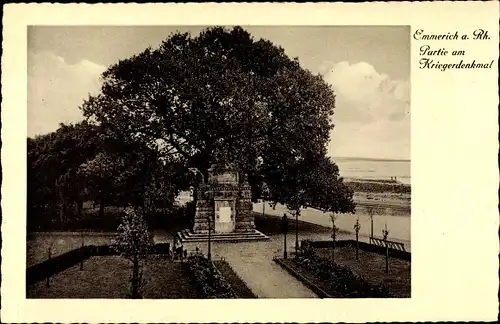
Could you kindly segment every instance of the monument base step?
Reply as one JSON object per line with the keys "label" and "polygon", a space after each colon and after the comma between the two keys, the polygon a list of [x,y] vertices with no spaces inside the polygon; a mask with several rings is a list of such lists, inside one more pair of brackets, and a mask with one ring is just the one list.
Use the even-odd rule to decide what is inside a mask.
{"label": "monument base step", "polygon": [[[219,233],[211,233],[211,241],[216,242],[237,242],[248,241],[265,240],[269,239],[269,237],[257,230],[246,232],[241,232]],[[203,242],[208,241],[209,236],[208,233],[195,233],[190,230],[185,229],[177,233],[177,236],[182,243],[199,242]]]}

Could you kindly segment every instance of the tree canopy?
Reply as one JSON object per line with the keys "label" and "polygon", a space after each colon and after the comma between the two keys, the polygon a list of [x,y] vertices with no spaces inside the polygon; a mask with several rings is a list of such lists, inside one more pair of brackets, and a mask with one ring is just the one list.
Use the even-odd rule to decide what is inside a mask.
{"label": "tree canopy", "polygon": [[167,165],[157,158],[156,152],[137,143],[125,142],[121,138],[110,136],[102,126],[93,125],[85,121],[70,125],[61,124],[58,130],[48,134],[27,139],[28,205],[28,225],[33,226],[46,226],[50,224],[72,222],[80,218],[84,201],[93,201],[99,205],[98,219],[104,219],[104,206],[132,206],[144,208],[146,216],[150,216],[157,206],[171,206],[179,191],[188,188],[189,183],[182,165],[172,163]]}
{"label": "tree canopy", "polygon": [[100,146],[99,127],[91,125],[84,121],[74,125],[67,125],[61,124],[58,130],[48,134],[27,139],[27,163],[28,189],[27,193],[28,199],[28,215],[39,213],[43,211],[47,212],[53,216],[58,212],[62,222],[66,218],[68,209],[72,203],[81,204],[81,197],[82,184],[77,172],[80,165],[95,155]]}
{"label": "tree canopy", "polygon": [[344,184],[335,165],[326,155],[335,103],[334,91],[322,78],[301,67],[298,60],[289,58],[283,49],[264,39],[256,40],[242,28],[210,27],[194,37],[188,33],[171,34],[157,49],[148,48],[136,55],[119,61],[104,72],[102,89],[98,95],[90,96],[81,107],[88,120],[96,123],[118,138],[122,138],[131,143],[139,143],[157,153],[157,157],[167,164],[174,163],[187,167],[196,167],[205,175],[212,164],[233,166],[243,173],[248,174],[254,198],[260,198],[263,185],[267,187],[269,201],[306,206],[316,205],[329,210],[349,212],[353,210],[352,193]]}

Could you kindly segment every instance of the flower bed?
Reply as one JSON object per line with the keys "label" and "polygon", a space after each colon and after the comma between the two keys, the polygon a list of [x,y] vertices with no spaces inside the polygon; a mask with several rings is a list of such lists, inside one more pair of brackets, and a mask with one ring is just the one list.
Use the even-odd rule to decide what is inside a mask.
{"label": "flower bed", "polygon": [[232,288],[236,294],[237,298],[257,298],[257,297],[241,278],[236,274],[227,261],[219,260],[214,262],[217,268],[230,283]]}
{"label": "flower bed", "polygon": [[203,295],[206,298],[237,298],[231,286],[224,277],[214,265],[212,262],[200,255],[195,255],[189,257],[186,263],[186,271],[190,279],[196,287]]}
{"label": "flower bed", "polygon": [[300,268],[305,270],[311,274],[322,283],[331,296],[343,298],[384,298],[391,297],[389,290],[382,284],[376,285],[372,285],[367,282],[361,277],[354,274],[349,268],[340,266],[325,258],[319,257],[310,246],[303,246],[303,252],[294,259],[294,263]]}

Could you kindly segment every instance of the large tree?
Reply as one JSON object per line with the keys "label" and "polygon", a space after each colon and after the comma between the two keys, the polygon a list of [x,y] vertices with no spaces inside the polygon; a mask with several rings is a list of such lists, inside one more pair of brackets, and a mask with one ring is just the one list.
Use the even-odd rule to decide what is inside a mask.
{"label": "large tree", "polygon": [[67,125],[61,124],[57,131],[47,134],[27,139],[28,211],[28,216],[47,213],[53,217],[58,214],[61,222],[66,221],[71,212],[70,207],[75,206],[80,212],[83,200],[82,193],[82,182],[77,172],[80,164],[95,156],[98,150],[100,140],[98,135],[100,131],[98,127],[91,125],[84,121],[73,125]]}
{"label": "large tree", "polygon": [[146,217],[153,215],[156,205],[171,206],[179,190],[188,188],[188,183],[184,176],[183,166],[178,164],[167,164],[157,158],[157,152],[139,143],[125,141],[121,138],[107,132],[103,127],[92,125],[85,121],[74,124],[66,125],[62,124],[55,132],[27,139],[28,205],[28,226],[57,222],[61,224],[74,221],[76,216],[80,216],[84,201],[92,200],[99,203],[99,218],[104,219],[104,207],[109,205],[120,206],[131,205],[144,208]]}
{"label": "large tree", "polygon": [[[353,194],[342,183],[335,165],[326,158],[326,148],[333,125],[332,121],[335,99],[332,89],[322,78],[301,67],[297,59],[290,59],[282,48],[266,40],[256,40],[240,26],[230,29],[211,27],[194,37],[187,33],[176,33],[167,38],[157,49],[149,49],[113,65],[104,72],[101,94],[89,97],[82,107],[85,116],[119,137],[135,143],[141,143],[155,151],[163,161],[199,169],[206,178],[210,165],[231,165],[249,176],[255,198],[260,197],[264,182],[269,190],[268,200],[283,203],[294,203],[299,200],[302,205],[311,205],[317,191],[338,193],[347,199],[337,199],[333,210],[351,210],[350,200]],[[311,168],[329,179],[318,182],[310,179]],[[333,171],[327,174],[321,170]]]}

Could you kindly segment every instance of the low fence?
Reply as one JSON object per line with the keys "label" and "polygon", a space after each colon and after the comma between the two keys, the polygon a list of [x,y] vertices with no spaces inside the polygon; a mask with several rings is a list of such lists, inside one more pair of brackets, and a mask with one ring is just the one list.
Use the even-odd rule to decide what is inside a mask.
{"label": "low fence", "polygon": [[[101,245],[97,246],[93,245],[88,245],[67,252],[30,267],[26,271],[26,284],[30,285],[47,278],[72,267],[92,256],[105,256],[120,255],[112,246],[106,245]],[[160,254],[170,256],[170,243],[159,243],[155,245],[154,254]]]}
{"label": "low fence", "polygon": [[[372,252],[380,254],[385,255],[386,249],[385,244],[381,245],[372,244],[360,241],[359,242],[359,247],[360,249],[368,252]],[[411,253],[407,251],[401,250],[397,248],[394,248],[389,245],[389,255],[393,257],[408,261],[411,261]],[[329,248],[333,247],[333,241],[308,241],[311,246],[317,248]],[[356,247],[356,240],[340,240],[335,242],[336,247]],[[391,243],[402,244],[397,242],[393,242]],[[384,242],[383,240],[380,241]]]}
{"label": "low fence", "polygon": [[370,237],[370,244],[371,244],[383,247],[385,248],[386,244],[387,244],[389,248],[401,251],[406,252],[406,250],[404,244],[399,242],[389,241],[390,240],[384,241],[383,239],[379,239],[374,237]]}

